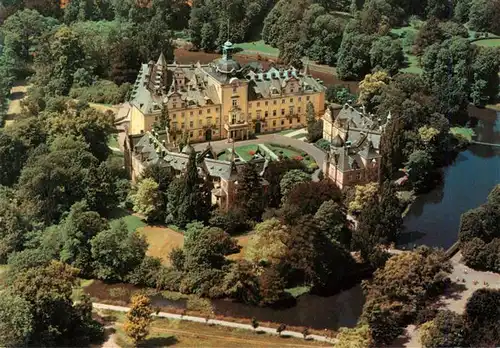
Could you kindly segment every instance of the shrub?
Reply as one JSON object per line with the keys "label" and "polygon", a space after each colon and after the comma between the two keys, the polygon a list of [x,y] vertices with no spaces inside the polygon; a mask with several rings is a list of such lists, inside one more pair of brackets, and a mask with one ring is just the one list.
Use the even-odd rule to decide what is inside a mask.
{"label": "shrub", "polygon": [[74,86],[70,91],[70,97],[88,102],[108,104],[118,104],[125,101],[131,86],[129,83],[125,83],[120,86],[116,85],[114,82],[106,80],[99,80],[92,85],[87,87],[78,87]]}

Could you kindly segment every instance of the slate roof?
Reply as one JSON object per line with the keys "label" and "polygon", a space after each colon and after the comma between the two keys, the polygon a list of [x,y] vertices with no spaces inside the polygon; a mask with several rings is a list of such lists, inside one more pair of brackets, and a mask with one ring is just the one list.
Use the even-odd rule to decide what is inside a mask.
{"label": "slate roof", "polygon": [[[346,171],[364,168],[362,158],[366,161],[379,159],[381,156],[379,152],[380,142],[383,126],[371,115],[367,114],[364,110],[359,111],[346,103],[342,108],[337,116],[334,120],[336,126],[344,130],[346,134],[344,139],[338,135],[332,140],[331,155],[331,160],[337,167],[340,171]],[[325,116],[332,118],[332,113],[326,113]]]}
{"label": "slate roof", "polygon": [[[144,158],[145,165],[149,165],[159,163],[163,163],[177,171],[184,171],[187,167],[189,160],[189,154],[184,152],[184,148],[181,153],[177,152],[168,151],[154,135],[148,132],[134,142],[134,151],[141,154]],[[210,145],[208,145],[207,149],[200,154],[198,158],[199,160],[197,164],[200,174],[206,174],[212,177],[216,177],[226,179],[238,180],[240,174],[245,162],[234,162],[215,159],[205,157],[206,153],[211,150]],[[253,160],[257,170],[262,175],[268,164],[267,158]],[[190,147],[188,144],[185,148]]]}
{"label": "slate roof", "polygon": [[[235,77],[249,82],[249,100],[272,97],[281,95],[288,80],[293,78],[298,80],[303,93],[314,93],[326,90],[321,81],[301,72],[294,68],[286,69],[277,69],[273,67],[266,71],[262,70],[262,65],[258,63],[251,63],[241,67],[237,61],[231,58],[221,58],[210,64],[204,65],[198,64],[192,65],[167,64],[165,57],[162,53],[155,64],[154,60],[146,64],[142,64],[137,78],[132,89],[130,102],[146,114],[161,110],[161,104],[167,102],[173,93],[178,93],[185,103],[185,107],[194,106],[198,107],[210,104],[221,104],[216,88],[209,76],[215,79],[222,84],[227,84]],[[183,79],[182,84],[178,84],[177,78],[173,78],[175,74],[179,74]]]}

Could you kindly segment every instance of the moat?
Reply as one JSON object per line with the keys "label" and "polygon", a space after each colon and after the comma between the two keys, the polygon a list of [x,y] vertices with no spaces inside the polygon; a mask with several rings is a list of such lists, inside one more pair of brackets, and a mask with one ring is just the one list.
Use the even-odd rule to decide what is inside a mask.
{"label": "moat", "polygon": [[[500,146],[470,145],[467,150],[459,153],[454,163],[444,169],[444,180],[440,186],[428,193],[418,197],[411,207],[404,221],[405,231],[400,244],[411,248],[416,245],[426,245],[436,247],[448,248],[456,242],[459,228],[461,214],[484,203],[488,194],[495,185],[500,182]],[[485,143],[500,144],[500,113],[487,109],[471,108],[470,115],[478,118],[475,128],[476,135],[473,140]]]}

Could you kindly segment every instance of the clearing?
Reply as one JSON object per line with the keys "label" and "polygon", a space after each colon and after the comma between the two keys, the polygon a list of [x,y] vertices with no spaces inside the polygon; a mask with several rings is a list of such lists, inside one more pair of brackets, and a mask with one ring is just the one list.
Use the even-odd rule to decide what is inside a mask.
{"label": "clearing", "polygon": [[9,105],[7,114],[5,120],[5,126],[7,126],[15,121],[17,117],[21,112],[21,103],[22,99],[26,96],[27,90],[29,86],[27,85],[26,81],[22,80],[20,81],[16,81],[11,89],[11,93],[9,97]]}
{"label": "clearing", "polygon": [[[329,346],[328,344],[287,337],[281,337],[249,331],[218,326],[210,326],[200,323],[163,319],[158,318],[153,321],[151,325],[150,334],[142,345],[144,347],[162,347],[167,346],[190,347],[299,347],[322,346]],[[134,346],[123,330],[123,324],[125,320],[125,314],[121,313],[104,310],[99,310],[99,314],[103,316],[109,321],[114,323],[115,332],[114,337],[118,345],[125,348]]]}
{"label": "clearing", "polygon": [[260,53],[274,57],[277,57],[279,54],[279,50],[269,45],[265,44],[263,40],[258,40],[260,41],[255,41],[243,43],[238,43],[234,45],[237,48],[242,49],[241,53],[245,54],[252,53]]}
{"label": "clearing", "polygon": [[184,235],[169,228],[150,226],[146,226],[138,229],[139,233],[145,236],[149,244],[147,255],[160,258],[163,264],[170,267],[169,253],[175,248],[182,248],[184,243]]}
{"label": "clearing", "polygon": [[500,47],[500,38],[494,38],[490,39],[487,39],[474,41],[473,43],[478,46],[489,47]]}

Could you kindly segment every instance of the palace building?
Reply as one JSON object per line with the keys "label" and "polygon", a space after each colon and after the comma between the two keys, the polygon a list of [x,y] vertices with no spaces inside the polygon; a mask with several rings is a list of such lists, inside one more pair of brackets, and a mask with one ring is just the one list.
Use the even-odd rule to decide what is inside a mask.
{"label": "palace building", "polygon": [[[336,183],[341,189],[346,186],[358,185],[378,180],[380,169],[381,154],[379,150],[381,134],[386,126],[372,114],[367,114],[363,107],[360,112],[349,104],[327,109],[323,117],[323,138],[332,143],[323,167],[324,175]],[[391,117],[390,112],[386,121],[390,121]]]}
{"label": "palace building", "polygon": [[325,88],[321,82],[307,74],[307,69],[300,71],[294,68],[284,69],[271,68],[265,71],[259,63],[252,63],[242,67],[233,57],[233,45],[227,41],[223,47],[223,53],[221,58],[207,65],[195,64],[189,65],[167,64],[163,53],[156,63],[152,61],[147,64],[143,64],[133,88],[125,118],[127,135],[138,135],[152,130],[159,122],[163,108],[167,108],[169,117],[168,142],[174,144],[181,142],[181,138],[192,143],[219,139],[238,140],[247,139],[254,134],[277,131],[306,126],[306,106],[311,102],[318,117],[324,113],[325,95]]}

